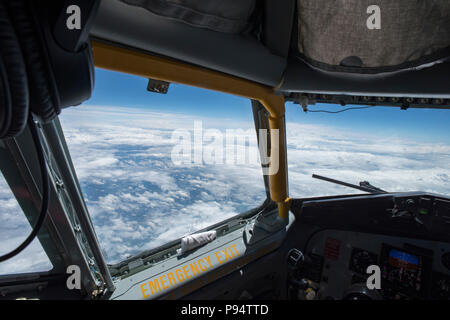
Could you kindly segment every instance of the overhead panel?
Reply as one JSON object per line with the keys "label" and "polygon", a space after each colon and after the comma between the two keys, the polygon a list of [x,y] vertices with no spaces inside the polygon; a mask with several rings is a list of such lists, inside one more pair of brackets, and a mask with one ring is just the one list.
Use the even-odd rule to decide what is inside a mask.
{"label": "overhead panel", "polygon": [[286,66],[286,59],[274,54],[252,35],[233,32],[220,32],[192,25],[180,20],[159,15],[146,8],[128,4],[117,0],[108,0],[101,3],[91,34],[92,37],[140,50],[169,57],[224,73],[271,86],[277,86],[281,81],[283,72]]}

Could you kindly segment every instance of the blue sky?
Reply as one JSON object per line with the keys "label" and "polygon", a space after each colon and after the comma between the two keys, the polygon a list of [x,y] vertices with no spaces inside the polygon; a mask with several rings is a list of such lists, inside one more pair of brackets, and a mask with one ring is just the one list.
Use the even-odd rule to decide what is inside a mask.
{"label": "blue sky", "polygon": [[96,68],[95,88],[92,97],[85,103],[95,105],[123,106],[143,108],[154,111],[159,111],[167,113],[180,113],[200,116],[235,117],[241,120],[248,120],[249,110],[250,103],[248,99],[212,91],[183,85],[171,84],[168,94],[159,94],[146,91],[148,80],[144,78],[100,69]]}
{"label": "blue sky", "polygon": [[[146,91],[147,82],[145,78],[104,70],[96,68],[96,76],[95,89],[91,98],[86,104],[97,105],[122,106],[144,108],[149,110],[197,116],[231,118],[243,121],[252,121],[250,109],[250,103],[247,99],[217,92],[181,85],[172,84],[167,95],[157,94]],[[318,124],[361,131],[368,133],[399,136],[403,136],[421,141],[446,142],[450,141],[450,110],[416,109],[400,110],[399,108],[379,107],[360,110],[353,110],[338,114],[314,113],[304,113],[298,106],[287,102],[286,107],[287,122]],[[311,110],[316,109],[337,110],[342,107],[334,105],[310,105]]]}

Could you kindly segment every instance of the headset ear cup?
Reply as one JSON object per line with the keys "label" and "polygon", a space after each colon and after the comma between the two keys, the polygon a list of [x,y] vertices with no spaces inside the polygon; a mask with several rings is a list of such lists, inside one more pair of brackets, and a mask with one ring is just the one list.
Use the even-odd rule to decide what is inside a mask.
{"label": "headset ear cup", "polygon": [[12,106],[9,85],[5,67],[3,61],[1,54],[0,56],[0,139],[6,136],[9,130],[12,120]]}
{"label": "headset ear cup", "polygon": [[5,9],[3,2],[0,2],[0,55],[2,62],[0,66],[3,70],[0,73],[1,80],[0,81],[1,89],[3,90],[0,108],[2,108],[5,117],[3,123],[0,123],[0,138],[11,137],[16,135],[23,130],[27,122],[29,107],[29,96],[26,69],[21,49],[13,27]]}
{"label": "headset ear cup", "polygon": [[20,44],[24,54],[24,58],[28,74],[30,97],[30,111],[37,115],[41,120],[45,121],[53,119],[60,112],[57,89],[50,85],[53,81],[53,76],[48,58],[45,53],[45,49],[40,45],[38,28],[33,21],[33,17],[27,2],[20,0],[16,0],[8,2],[8,8],[11,16],[18,36],[20,40]]}

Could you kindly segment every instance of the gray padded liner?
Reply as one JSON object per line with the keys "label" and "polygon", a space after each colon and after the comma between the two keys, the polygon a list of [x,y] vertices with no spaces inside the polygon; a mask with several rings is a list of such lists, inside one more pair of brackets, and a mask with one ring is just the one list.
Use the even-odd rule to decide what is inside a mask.
{"label": "gray padded liner", "polygon": [[[350,57],[358,57],[362,63],[361,67],[372,68],[394,66],[400,66],[405,63],[418,65],[422,63],[421,59],[442,49],[450,47],[450,0],[426,0],[420,1],[414,0],[337,0],[333,1],[323,0],[298,0],[298,49],[303,55],[312,60],[329,66],[339,66],[344,59]],[[367,8],[372,5],[377,5],[380,10],[380,29],[369,29],[366,22],[373,15],[367,12]]]}
{"label": "gray padded liner", "polygon": [[92,36],[124,45],[166,56],[260,83],[271,86],[277,86],[281,81],[286,64],[286,59],[273,54],[257,40],[239,35],[221,33],[199,28],[192,27],[185,24],[158,16],[143,8],[128,5],[116,0],[101,1],[99,10],[91,32]]}
{"label": "gray padded liner", "polygon": [[[283,57],[287,57],[291,42],[291,33],[293,24],[294,16],[295,0],[264,0],[264,8],[263,37],[264,44],[275,54]],[[279,18],[283,16],[283,20]]]}
{"label": "gray padded liner", "polygon": [[196,27],[205,28],[215,31],[229,33],[241,33],[248,27],[250,18],[255,8],[255,0],[158,0],[120,0],[125,3],[142,7],[156,14],[183,22]]}
{"label": "gray padded liner", "polygon": [[292,59],[289,63],[283,84],[279,90],[281,92],[302,92],[315,93],[338,94],[363,95],[375,96],[379,95],[386,96],[423,97],[450,98],[450,61],[436,64],[430,67],[417,70],[410,70],[397,72],[388,74],[372,75],[365,75],[346,73],[328,72],[313,68],[304,62],[298,59]]}

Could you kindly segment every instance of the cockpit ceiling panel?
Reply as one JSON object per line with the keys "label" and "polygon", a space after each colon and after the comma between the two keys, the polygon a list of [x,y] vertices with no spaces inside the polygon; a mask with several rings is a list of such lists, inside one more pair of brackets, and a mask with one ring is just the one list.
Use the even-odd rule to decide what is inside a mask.
{"label": "cockpit ceiling panel", "polygon": [[368,0],[337,0],[332,2],[324,0],[297,0],[297,18],[290,59],[284,76],[283,83],[278,89],[285,94],[297,93],[408,98],[425,98],[446,99],[450,98],[450,11],[450,2],[446,0],[420,1],[401,0],[397,1],[382,0],[375,2]]}
{"label": "cockpit ceiling panel", "polygon": [[338,0],[334,1],[322,0],[297,0],[298,22],[297,48],[302,58],[312,65],[323,70],[332,71],[352,72],[364,74],[371,74],[391,72],[418,66],[450,56],[450,2],[446,0],[414,1],[406,0],[379,0],[375,2],[370,0]]}
{"label": "cockpit ceiling panel", "polygon": [[157,15],[144,8],[126,4],[117,0],[102,1],[93,27],[91,31],[91,36],[121,45],[165,56],[260,83],[270,86],[275,86],[280,83],[286,66],[286,59],[271,53],[264,45],[253,37],[236,34],[217,32],[202,28],[194,27],[178,21]]}
{"label": "cockpit ceiling panel", "polygon": [[342,95],[399,97],[422,98],[431,98],[450,99],[450,60],[445,62],[436,64],[432,66],[418,70],[414,69],[377,75],[367,75],[333,72],[327,72],[313,67],[300,60],[291,60],[284,77],[284,81],[279,91],[287,94],[296,92],[303,93]]}
{"label": "cockpit ceiling panel", "polygon": [[[154,54],[164,56],[273,87],[287,96],[294,93],[390,97],[450,99],[450,2],[446,0],[418,1],[401,0],[397,1],[379,0],[375,6],[370,0],[279,0],[276,11],[272,0],[230,2],[211,0],[201,3],[196,0],[183,1],[155,0],[150,1],[132,0],[108,0],[101,3],[91,34],[96,39]],[[246,26],[227,32],[219,22],[221,16],[230,23],[236,17]],[[164,3],[170,3],[170,12],[164,12]],[[207,19],[208,13],[219,20]],[[176,9],[179,5],[183,6],[182,13]]]}
{"label": "cockpit ceiling panel", "polygon": [[251,28],[255,19],[253,19],[256,4],[256,0],[229,0],[225,1],[219,0],[119,0],[125,3],[144,8],[158,15],[169,18],[197,27],[225,33],[242,33]]}

